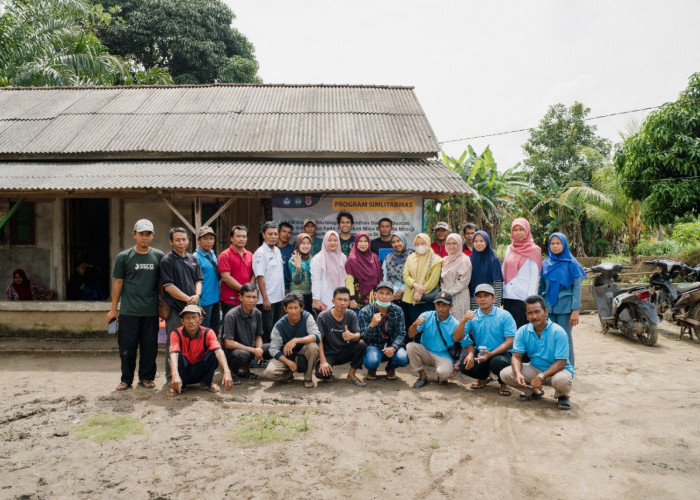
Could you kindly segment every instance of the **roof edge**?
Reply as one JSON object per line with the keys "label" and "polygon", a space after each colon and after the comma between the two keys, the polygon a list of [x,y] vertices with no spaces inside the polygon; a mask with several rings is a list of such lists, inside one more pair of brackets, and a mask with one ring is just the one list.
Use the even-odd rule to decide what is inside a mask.
{"label": "roof edge", "polygon": [[326,84],[322,83],[314,84],[310,83],[304,84],[268,83],[266,84],[244,83],[212,83],[208,84],[192,84],[170,85],[128,85],[106,86],[55,86],[33,87],[0,87],[0,91],[25,90],[58,90],[125,89],[160,88],[168,89],[179,88],[231,87],[276,87],[299,88],[311,88],[315,87],[326,88],[364,88],[383,89],[406,90],[415,90],[414,86],[389,85],[371,84]]}

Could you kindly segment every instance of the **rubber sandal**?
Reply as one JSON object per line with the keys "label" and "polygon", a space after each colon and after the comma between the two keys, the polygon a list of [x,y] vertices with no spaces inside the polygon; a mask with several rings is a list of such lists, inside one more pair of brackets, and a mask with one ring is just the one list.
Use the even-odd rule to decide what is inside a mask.
{"label": "rubber sandal", "polygon": [[260,379],[258,375],[249,371],[238,371],[237,376],[241,379],[246,379],[255,380]]}
{"label": "rubber sandal", "polygon": [[156,386],[154,382],[152,381],[144,380],[146,381],[140,381],[139,380],[138,385],[147,389],[154,389]]}
{"label": "rubber sandal", "polygon": [[367,374],[365,378],[365,379],[370,380],[376,380],[377,378],[376,374],[376,370],[368,370]]}
{"label": "rubber sandal", "polygon": [[540,398],[541,396],[534,393],[533,393],[529,395],[524,394],[520,394],[518,398],[519,400],[520,401],[525,402],[534,401]]}
{"label": "rubber sandal", "polygon": [[485,379],[483,384],[476,383],[470,384],[470,388],[474,390],[479,390],[484,388],[493,381],[493,378],[489,376],[487,379]]}
{"label": "rubber sandal", "polygon": [[213,383],[209,386],[207,386],[202,383],[200,383],[200,388],[212,393],[219,393],[221,390],[219,386]]}
{"label": "rubber sandal", "polygon": [[360,387],[366,387],[367,384],[363,381],[357,378],[353,379],[346,379],[346,382],[354,385]]}
{"label": "rubber sandal", "polygon": [[169,397],[174,397],[180,394],[172,388],[171,388],[167,391],[166,395]]}
{"label": "rubber sandal", "polygon": [[557,405],[560,410],[570,410],[571,408],[571,403],[568,397],[563,396],[558,398],[558,403]]}
{"label": "rubber sandal", "polygon": [[233,385],[239,385],[242,383],[240,377],[237,375],[233,375],[232,379],[233,381]]}
{"label": "rubber sandal", "polygon": [[311,380],[305,380],[304,383],[304,387],[308,389],[314,388],[315,386],[314,382]]}
{"label": "rubber sandal", "polygon": [[387,371],[386,376],[386,380],[393,381],[397,380],[398,377],[395,375],[395,371]]}
{"label": "rubber sandal", "polygon": [[121,382],[115,389],[115,390],[120,392],[132,389],[132,385],[131,384],[127,384],[123,382]]}
{"label": "rubber sandal", "polygon": [[512,394],[511,390],[507,389],[499,389],[499,394],[502,396],[509,396]]}

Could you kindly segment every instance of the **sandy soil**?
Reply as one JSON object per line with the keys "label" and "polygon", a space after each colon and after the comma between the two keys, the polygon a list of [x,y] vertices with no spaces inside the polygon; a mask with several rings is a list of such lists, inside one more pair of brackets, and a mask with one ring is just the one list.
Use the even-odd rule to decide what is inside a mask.
{"label": "sandy soil", "polygon": [[[470,380],[458,374],[447,387],[432,384],[419,391],[410,387],[416,376],[405,368],[396,383],[380,379],[361,390],[339,380],[306,391],[300,381],[282,386],[264,382],[246,383],[218,396],[194,389],[173,400],[166,397],[162,374],[155,392],[140,388],[121,394],[112,390],[119,380],[119,361],[116,355],[88,356],[0,355],[0,372],[5,383],[0,387],[0,498],[179,498],[236,496],[243,498],[317,497],[382,498],[502,497],[511,494],[527,497],[565,498],[700,498],[700,401],[697,382],[700,344],[689,340],[677,341],[678,330],[669,328],[653,349],[616,334],[602,335],[595,316],[585,316],[575,331],[578,364],[570,413],[557,410],[548,387],[546,399],[528,403],[498,395],[496,383],[481,391],[469,390]],[[235,437],[245,415],[278,415],[298,422],[305,414],[310,427],[290,440],[251,445]],[[103,413],[135,416],[143,423],[147,434],[104,443],[75,437],[76,429],[86,418]],[[335,376],[346,374],[341,366]]]}

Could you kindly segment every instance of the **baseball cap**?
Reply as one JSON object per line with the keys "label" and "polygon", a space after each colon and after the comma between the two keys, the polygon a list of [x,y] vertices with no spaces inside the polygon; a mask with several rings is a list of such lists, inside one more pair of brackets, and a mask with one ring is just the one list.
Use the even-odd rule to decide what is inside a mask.
{"label": "baseball cap", "polygon": [[308,217],[304,219],[303,226],[308,225],[306,224],[311,223],[317,226],[317,224],[314,218],[312,217]]}
{"label": "baseball cap", "polygon": [[179,314],[181,317],[186,313],[194,313],[198,314],[202,317],[202,312],[200,307],[192,304],[190,305],[185,306]]}
{"label": "baseball cap", "polygon": [[135,223],[134,227],[133,232],[154,232],[154,228],[153,224],[150,220],[146,219],[140,219]]}
{"label": "baseball cap", "polygon": [[197,231],[197,236],[196,234],[197,239],[198,239],[204,236],[204,235],[211,234],[215,236],[215,233],[213,229],[209,226],[201,226]]}
{"label": "baseball cap", "polygon": [[450,229],[449,225],[445,222],[441,222],[443,221],[437,223],[434,229],[434,231],[438,229],[444,229],[448,231],[450,231]]}
{"label": "baseball cap", "polygon": [[375,291],[377,291],[381,288],[386,288],[390,289],[393,293],[393,286],[391,282],[387,281],[382,281],[375,287]]}
{"label": "baseball cap", "polygon": [[495,296],[495,290],[490,284],[484,283],[478,285],[475,289],[474,295],[478,294],[480,292],[486,292],[490,294]]}
{"label": "baseball cap", "polygon": [[442,302],[447,304],[450,305],[453,303],[452,300],[452,295],[448,292],[441,291],[434,300],[434,302]]}

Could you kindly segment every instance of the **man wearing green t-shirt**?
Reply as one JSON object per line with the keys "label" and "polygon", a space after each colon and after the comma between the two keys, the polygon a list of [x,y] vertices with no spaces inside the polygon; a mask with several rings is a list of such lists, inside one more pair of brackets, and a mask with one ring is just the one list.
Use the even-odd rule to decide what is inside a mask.
{"label": "man wearing green t-shirt", "polygon": [[[148,219],[141,219],[135,223],[132,235],[135,241],[135,246],[120,253],[115,262],[113,273],[114,282],[112,290],[111,308],[107,315],[107,324],[119,318],[118,331],[118,343],[121,361],[121,381],[115,390],[122,391],[132,388],[136,365],[137,349],[140,348],[139,371],[139,385],[151,389],[155,387],[156,363],[159,322],[158,314],[159,296],[159,267],[163,252],[150,246],[154,236],[154,226]],[[117,312],[120,299],[121,303]]]}

